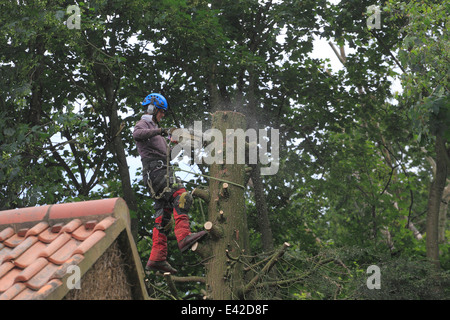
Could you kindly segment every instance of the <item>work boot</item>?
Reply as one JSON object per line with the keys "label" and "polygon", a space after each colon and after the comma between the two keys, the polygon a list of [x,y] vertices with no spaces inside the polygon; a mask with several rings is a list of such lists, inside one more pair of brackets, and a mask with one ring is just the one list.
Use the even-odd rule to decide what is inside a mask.
{"label": "work boot", "polygon": [[194,243],[198,241],[208,233],[205,231],[201,231],[197,233],[190,234],[178,243],[179,248],[181,252],[183,252],[190,248]]}
{"label": "work boot", "polygon": [[167,261],[153,261],[149,260],[146,266],[146,269],[149,270],[155,271],[159,271],[163,273],[169,272],[172,274],[176,274],[177,272],[177,270],[172,267]]}

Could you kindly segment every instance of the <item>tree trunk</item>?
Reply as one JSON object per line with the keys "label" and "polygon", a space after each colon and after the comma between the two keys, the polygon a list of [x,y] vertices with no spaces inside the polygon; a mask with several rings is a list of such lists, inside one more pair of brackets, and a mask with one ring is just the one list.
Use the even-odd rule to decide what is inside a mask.
{"label": "tree trunk", "polygon": [[[131,184],[131,181],[124,147],[120,133],[122,128],[119,122],[119,118],[117,108],[117,104],[114,100],[110,116],[110,120],[112,139],[112,147],[119,170],[119,173],[122,187],[123,197],[127,204],[130,209],[135,212],[137,211],[137,204],[136,197]],[[137,240],[138,230],[138,223],[137,218],[131,218],[131,231],[135,240]]]}
{"label": "tree trunk", "polygon": [[[113,75],[102,66],[100,66],[95,68],[96,80],[99,85],[104,89],[106,104],[103,106],[105,115],[109,117],[110,121],[109,136],[111,140],[111,152],[114,156],[116,162],[118,166],[118,171],[120,178],[122,187],[123,197],[130,209],[135,212],[137,211],[137,204],[136,197],[131,185],[131,181],[124,147],[121,136],[122,127],[118,113],[118,106],[116,100],[116,96],[114,88],[114,80]],[[138,223],[137,218],[131,218],[131,231],[135,240],[137,239],[138,227]]]}
{"label": "tree trunk", "polygon": [[439,244],[444,244],[446,241],[446,236],[445,234],[447,222],[448,203],[450,200],[450,184],[447,184],[447,185],[444,190],[442,200],[440,206],[439,219],[439,223],[438,240]]}
{"label": "tree trunk", "polygon": [[[262,249],[267,252],[272,251],[274,247],[272,231],[269,218],[269,212],[264,191],[264,187],[261,175],[261,166],[258,158],[258,163],[252,166],[251,179],[252,179],[255,196],[255,204],[257,211],[257,216],[258,228],[261,234]],[[254,68],[250,68],[249,90],[248,97],[249,102],[247,110],[248,114],[248,126],[253,129],[259,131],[260,127],[259,123],[255,116],[257,113],[257,103],[255,95],[257,88],[256,79],[258,78],[255,72]]]}
{"label": "tree trunk", "polygon": [[445,139],[438,133],[436,136],[435,148],[436,154],[436,174],[430,190],[428,204],[426,231],[426,246],[427,256],[438,268],[440,267],[439,256],[438,230],[439,226],[439,216],[440,206],[446,181],[447,173],[447,154],[445,144]]}
{"label": "tree trunk", "polygon": [[268,209],[264,192],[264,187],[261,176],[260,169],[260,165],[259,163],[254,166],[252,171],[251,176],[253,183],[255,195],[255,200],[257,211],[257,217],[258,227],[261,234],[261,238],[262,246],[263,251],[268,252],[272,251],[274,247],[273,242],[273,238],[272,231],[269,218]]}
{"label": "tree trunk", "polygon": [[[245,207],[244,188],[236,185],[243,186],[245,178],[245,164],[237,164],[235,151],[233,164],[225,158],[226,129],[232,129],[245,128],[246,124],[245,115],[236,112],[218,111],[213,114],[212,127],[221,131],[223,139],[215,139],[211,146],[212,154],[216,161],[210,164],[210,176],[217,179],[223,179],[234,183],[229,184],[210,178],[209,188],[210,192],[210,199],[208,209],[208,220],[221,232],[215,232],[208,244],[211,250],[211,259],[206,262],[206,273],[207,293],[210,298],[216,300],[224,300],[237,299],[239,290],[245,285],[244,278],[243,264],[239,261],[243,253],[248,254],[248,231]],[[217,160],[219,154],[223,161],[222,165]],[[237,151],[235,140],[233,149]]]}

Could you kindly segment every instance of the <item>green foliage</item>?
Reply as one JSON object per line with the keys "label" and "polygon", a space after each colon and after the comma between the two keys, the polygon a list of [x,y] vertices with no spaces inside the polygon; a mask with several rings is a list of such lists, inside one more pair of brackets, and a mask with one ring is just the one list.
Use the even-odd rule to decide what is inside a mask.
{"label": "green foliage", "polygon": [[399,16],[406,17],[406,22],[400,31],[404,34],[404,38],[399,49],[398,58],[407,71],[402,76],[402,82],[404,90],[403,103],[410,106],[410,113],[414,128],[418,134],[420,139],[422,135],[426,137],[430,135],[434,136],[438,132],[445,135],[447,139],[450,138],[448,128],[450,110],[449,85],[449,55],[450,49],[449,45],[450,7],[448,2],[418,1],[401,2],[397,1],[389,1],[385,11],[394,13],[394,19]]}

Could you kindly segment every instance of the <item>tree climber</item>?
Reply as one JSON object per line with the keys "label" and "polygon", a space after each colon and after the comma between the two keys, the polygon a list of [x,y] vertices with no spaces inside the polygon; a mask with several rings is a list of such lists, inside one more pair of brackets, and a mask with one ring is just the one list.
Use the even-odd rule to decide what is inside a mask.
{"label": "tree climber", "polygon": [[206,235],[206,231],[191,234],[188,213],[189,209],[193,202],[193,198],[181,183],[180,179],[176,178],[170,163],[170,149],[164,137],[169,136],[169,129],[159,127],[159,123],[168,110],[168,103],[164,96],[153,92],[147,96],[142,103],[145,109],[145,113],[135,126],[133,134],[142,163],[143,171],[143,179],[148,188],[150,193],[154,200],[155,220],[152,239],[153,243],[151,253],[145,269],[157,271],[174,273],[178,272],[166,261],[167,255],[167,235],[175,223],[174,231],[180,251],[184,252],[196,242]]}

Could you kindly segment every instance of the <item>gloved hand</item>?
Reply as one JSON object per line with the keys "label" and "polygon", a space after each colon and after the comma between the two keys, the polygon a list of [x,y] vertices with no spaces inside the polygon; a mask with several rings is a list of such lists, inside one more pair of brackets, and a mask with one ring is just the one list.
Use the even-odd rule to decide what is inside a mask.
{"label": "gloved hand", "polygon": [[176,127],[173,127],[169,128],[161,128],[161,135],[166,136],[172,134],[173,131],[177,129]]}
{"label": "gloved hand", "polygon": [[170,128],[161,128],[161,135],[163,136],[167,136],[169,133],[170,132]]}

